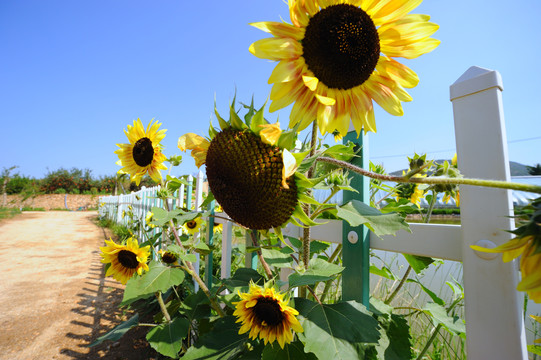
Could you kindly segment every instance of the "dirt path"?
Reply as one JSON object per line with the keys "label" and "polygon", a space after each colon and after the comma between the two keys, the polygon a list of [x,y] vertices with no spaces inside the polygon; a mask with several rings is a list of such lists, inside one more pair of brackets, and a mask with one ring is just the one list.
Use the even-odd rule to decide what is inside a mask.
{"label": "dirt path", "polygon": [[123,314],[116,308],[122,296],[122,286],[111,278],[103,279],[103,265],[100,261],[99,246],[103,246],[104,230],[95,225],[96,212],[26,212],[12,219],[0,221],[0,264],[2,271],[0,285],[0,360],[53,359],[154,359],[153,351],[144,340],[144,332],[132,331],[119,343],[105,342],[96,348],[87,348],[88,344],[122,321]]}

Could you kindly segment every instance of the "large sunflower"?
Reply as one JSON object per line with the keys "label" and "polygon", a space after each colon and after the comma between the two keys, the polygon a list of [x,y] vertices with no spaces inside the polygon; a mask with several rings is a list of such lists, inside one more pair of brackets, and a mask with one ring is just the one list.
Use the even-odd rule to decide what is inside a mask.
{"label": "large sunflower", "polygon": [[541,197],[532,202],[525,210],[534,210],[526,216],[530,219],[521,226],[512,232],[517,236],[509,241],[501,245],[494,248],[488,248],[472,245],[471,248],[478,251],[494,253],[503,253],[502,258],[503,262],[508,262],[520,256],[520,267],[522,279],[518,285],[517,290],[527,292],[529,298],[541,304]]}
{"label": "large sunflower", "polygon": [[166,130],[159,130],[161,123],[151,121],[145,130],[139,118],[133,122],[133,126],[127,125],[128,131],[124,130],[130,144],[116,144],[121,148],[115,151],[119,158],[119,165],[123,166],[119,172],[130,174],[131,178],[138,186],[144,174],[148,173],[153,180],[160,183],[162,178],[160,170],[168,169],[162,164],[167,158],[162,154],[160,142],[165,136]]}
{"label": "large sunflower", "polygon": [[102,259],[101,262],[111,264],[105,276],[113,276],[114,279],[124,284],[137,272],[140,276],[144,270],[148,272],[149,268],[146,263],[150,254],[150,246],[139,248],[138,242],[136,238],[131,237],[127,241],[126,245],[121,245],[117,244],[111,240],[105,241],[106,245],[105,247],[100,247]]}
{"label": "large sunflower", "polygon": [[277,293],[273,288],[262,288],[251,283],[248,293],[238,293],[242,300],[236,303],[236,309],[233,314],[239,318],[236,322],[243,322],[238,334],[242,334],[250,331],[249,337],[254,339],[258,336],[266,343],[273,343],[276,339],[282,349],[286,343],[290,343],[293,339],[293,335],[292,330],[299,332],[303,332],[303,328],[295,316],[299,314],[298,311],[288,305],[284,300],[284,294]]}
{"label": "large sunflower", "polygon": [[301,131],[316,119],[322,134],[336,131],[343,135],[348,132],[350,120],[359,135],[361,130],[376,132],[372,99],[392,115],[403,116],[402,101],[411,101],[412,97],[403,89],[415,87],[419,80],[415,72],[393,58],[398,57],[412,59],[431,51],[439,45],[440,41],[429,37],[438,29],[438,25],[429,22],[429,15],[407,14],[420,4],[423,0],[288,0],[292,24],[273,22],[258,22],[251,25],[275,36],[259,40],[250,46],[250,52],[260,58],[279,61],[269,79],[269,83],[274,83],[270,97],[272,101],[270,112],[286,107],[295,101],[290,116],[290,128],[298,124]]}
{"label": "large sunflower", "polygon": [[231,119],[225,122],[216,111],[220,124],[221,132],[210,126],[210,140],[192,133],[179,137],[178,146],[182,151],[191,150],[197,166],[206,165],[206,173],[210,190],[223,209],[234,221],[247,228],[260,230],[277,229],[290,220],[300,225],[292,216],[307,224],[311,223],[299,204],[299,199],[305,188],[302,184],[303,179],[298,179],[296,174],[297,160],[287,149],[295,146],[295,131],[282,132],[278,123],[270,124],[263,118],[263,107],[257,111],[251,107],[244,123],[231,106]]}

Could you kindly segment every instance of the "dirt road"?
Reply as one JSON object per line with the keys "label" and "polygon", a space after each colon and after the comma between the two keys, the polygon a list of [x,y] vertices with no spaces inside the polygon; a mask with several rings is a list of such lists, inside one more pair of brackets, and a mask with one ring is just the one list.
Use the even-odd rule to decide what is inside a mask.
{"label": "dirt road", "polygon": [[96,212],[26,212],[14,218],[0,222],[0,267],[1,271],[0,290],[0,360],[63,359],[152,359],[154,355],[144,340],[144,333],[130,332],[127,341],[113,344],[108,341],[95,348],[87,348],[88,344],[122,321],[123,314],[116,308],[122,296],[122,285],[110,278],[103,279],[103,265],[100,261],[99,246],[103,246],[104,230],[95,225]]}

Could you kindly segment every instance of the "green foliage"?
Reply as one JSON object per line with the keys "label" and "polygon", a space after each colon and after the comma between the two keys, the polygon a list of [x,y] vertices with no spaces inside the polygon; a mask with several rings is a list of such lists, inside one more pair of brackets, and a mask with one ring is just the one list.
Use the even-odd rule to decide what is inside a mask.
{"label": "green foliage", "polygon": [[290,288],[307,285],[312,285],[318,282],[330,280],[334,278],[334,277],[345,269],[342,266],[328,262],[319,258],[315,258],[311,259],[307,270],[302,272],[295,272],[290,275],[288,279]]}
{"label": "green foliage", "polygon": [[366,344],[376,345],[379,341],[381,328],[370,312],[362,304],[352,301],[329,304],[319,304],[303,298],[295,298],[295,307],[299,313],[299,321],[304,331],[298,334],[299,339],[305,344],[305,352],[313,352],[318,359],[327,359],[344,360],[365,358]]}
{"label": "green foliage", "polygon": [[178,316],[169,323],[160,324],[152,328],[147,334],[146,338],[152,348],[161,354],[173,358],[177,358],[182,346],[182,340],[188,334],[189,326],[190,325],[187,319]]}
{"label": "green foliage", "polygon": [[183,282],[185,274],[183,270],[165,266],[158,262],[152,261],[149,266],[150,270],[139,277],[132,277],[128,282],[125,289],[122,305],[127,305],[137,300],[150,297],[159,292],[165,292],[172,286],[178,285]]}
{"label": "green foliage", "polygon": [[16,215],[20,214],[21,212],[19,209],[15,208],[6,208],[0,207],[0,219],[6,219],[14,217]]}
{"label": "green foliage", "polygon": [[100,344],[105,340],[116,341],[120,339],[123,335],[131,329],[139,324],[139,315],[135,314],[134,316],[113,328],[113,329],[104,335],[98,338],[88,346],[91,347],[96,346]]}
{"label": "green foliage", "polygon": [[353,200],[341,206],[336,206],[336,216],[348,222],[352,226],[356,226],[365,225],[378,236],[386,235],[390,234],[394,235],[399,230],[410,231],[408,225],[405,221],[404,217],[397,213],[389,213],[385,214],[374,208],[364,203],[357,200]]}
{"label": "green foliage", "polygon": [[236,317],[230,316],[226,316],[215,321],[211,331],[201,336],[195,344],[189,348],[182,358],[184,360],[198,360],[203,359],[210,360],[233,359],[240,358],[241,354],[249,352],[250,349],[246,345],[248,338],[247,334],[238,335],[240,324],[236,323]]}

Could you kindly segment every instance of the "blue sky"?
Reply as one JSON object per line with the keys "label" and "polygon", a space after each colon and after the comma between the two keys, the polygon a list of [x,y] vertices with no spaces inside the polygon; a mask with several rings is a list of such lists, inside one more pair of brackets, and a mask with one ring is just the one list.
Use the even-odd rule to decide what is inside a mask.
{"label": "blue sky", "polygon": [[[205,136],[213,112],[215,96],[219,111],[225,114],[236,89],[238,100],[249,102],[253,94],[256,104],[261,105],[269,95],[271,87],[267,82],[275,63],[256,58],[247,51],[251,43],[267,36],[261,31],[249,26],[249,22],[290,20],[287,5],[281,0],[184,1],[178,0],[143,1],[137,0],[1,0],[0,6],[0,112],[2,139],[0,143],[0,168],[17,165],[19,174],[41,178],[50,170],[75,167],[91,169],[95,176],[114,174],[118,170],[115,144],[128,142],[122,130],[135,119],[140,117],[145,125],[154,117],[168,130],[164,142],[166,156],[180,153],[176,145],[179,136],[190,131]],[[430,158],[450,158],[455,152],[452,107],[449,97],[449,86],[473,65],[500,71],[505,89],[503,94],[510,160],[530,165],[541,162],[540,82],[539,61],[541,57],[539,18],[541,4],[540,0],[463,0],[447,1],[425,0],[413,13],[429,14],[440,27],[434,36],[443,42],[434,52],[406,62],[422,79],[417,87],[409,91],[414,100],[404,104],[405,116],[393,117],[380,109],[376,111],[377,133],[369,136],[371,159],[386,166],[389,171],[407,167],[405,156],[428,151]],[[184,154],[184,163],[173,171],[178,175],[196,172],[193,159]],[[289,109],[266,115],[271,122],[279,118],[284,127],[288,123]]]}

